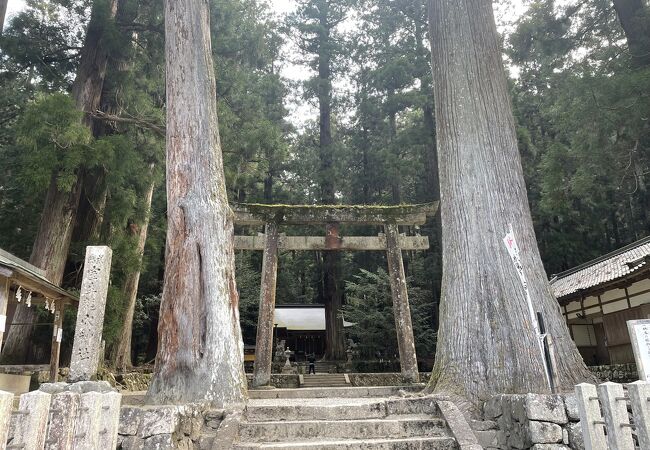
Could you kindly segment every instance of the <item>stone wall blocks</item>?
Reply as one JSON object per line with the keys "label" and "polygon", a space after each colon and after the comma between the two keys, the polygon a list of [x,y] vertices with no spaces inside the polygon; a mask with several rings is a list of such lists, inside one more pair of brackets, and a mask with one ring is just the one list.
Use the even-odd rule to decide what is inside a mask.
{"label": "stone wall blocks", "polygon": [[152,436],[161,435],[172,434],[178,430],[180,422],[181,408],[174,406],[155,406],[142,409],[137,435],[142,438],[148,438]]}
{"label": "stone wall blocks", "polygon": [[584,440],[580,423],[576,422],[568,425],[566,429],[568,436],[568,444],[572,450],[585,450]]}
{"label": "stone wall blocks", "polygon": [[566,446],[562,444],[536,444],[531,447],[531,450],[569,450],[569,447]]}
{"label": "stone wall blocks", "polygon": [[498,395],[493,397],[484,403],[484,418],[492,420],[497,418],[502,415],[502,401],[503,395]]}
{"label": "stone wall blocks", "polygon": [[128,436],[123,438],[121,445],[121,450],[143,450],[144,446],[144,440],[135,436]]}
{"label": "stone wall blocks", "polygon": [[120,414],[118,432],[121,435],[132,436],[136,435],[140,426],[142,415],[144,411],[143,409],[138,407],[122,406],[120,410]]}
{"label": "stone wall blocks", "polygon": [[526,394],[526,415],[528,419],[532,420],[550,422],[561,424],[566,424],[568,421],[566,410],[562,396],[557,395]]}
{"label": "stone wall blocks", "polygon": [[564,401],[566,409],[566,413],[569,421],[574,422],[578,422],[580,419],[577,401],[575,394],[576,393],[564,394]]}
{"label": "stone wall blocks", "polygon": [[530,439],[532,443],[558,443],[562,441],[563,431],[561,426],[557,424],[549,422],[531,421],[528,426],[529,427]]}
{"label": "stone wall blocks", "polygon": [[142,450],[164,450],[173,449],[175,444],[172,434],[157,434],[157,435],[149,437],[143,440]]}

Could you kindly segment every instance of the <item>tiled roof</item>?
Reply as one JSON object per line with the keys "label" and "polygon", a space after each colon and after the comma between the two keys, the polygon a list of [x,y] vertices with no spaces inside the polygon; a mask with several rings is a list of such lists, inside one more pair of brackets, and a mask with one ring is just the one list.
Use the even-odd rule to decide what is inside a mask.
{"label": "tiled roof", "polygon": [[575,293],[579,291],[596,287],[604,283],[622,278],[630,274],[649,268],[650,262],[650,236],[622,248],[552,277],[551,282],[551,288],[558,299]]}

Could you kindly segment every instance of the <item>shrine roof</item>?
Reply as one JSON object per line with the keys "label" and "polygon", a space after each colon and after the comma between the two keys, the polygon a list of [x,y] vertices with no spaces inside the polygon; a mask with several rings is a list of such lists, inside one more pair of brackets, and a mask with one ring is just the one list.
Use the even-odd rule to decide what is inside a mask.
{"label": "shrine roof", "polygon": [[[296,331],[323,331],[326,329],[324,305],[277,305],[275,309],[274,318],[274,324],[281,328],[285,328]],[[347,327],[355,324],[345,321],[343,326]]]}
{"label": "shrine roof", "polygon": [[36,295],[40,296],[42,301],[46,298],[53,300],[64,300],[68,303],[78,303],[78,297],[62,288],[56,285],[46,278],[45,271],[21,259],[10,253],[0,249],[0,277],[8,278],[12,284],[20,286]]}
{"label": "shrine roof", "polygon": [[296,205],[237,203],[230,205],[235,215],[235,223],[239,225],[261,225],[268,222],[274,222],[280,224],[295,224],[299,225],[310,224],[341,223],[351,223],[377,225],[382,225],[388,223],[396,223],[400,225],[421,225],[425,223],[427,218],[434,215],[438,208],[438,202],[420,204],[382,205]]}
{"label": "shrine roof", "polygon": [[571,269],[553,276],[550,282],[553,291],[558,300],[577,296],[594,289],[599,289],[610,283],[645,273],[650,273],[650,236],[640,240]]}

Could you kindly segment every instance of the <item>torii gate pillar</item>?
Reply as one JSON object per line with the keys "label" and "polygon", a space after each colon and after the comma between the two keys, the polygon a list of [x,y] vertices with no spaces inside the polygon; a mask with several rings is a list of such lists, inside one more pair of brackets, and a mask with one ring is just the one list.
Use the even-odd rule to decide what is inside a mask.
{"label": "torii gate pillar", "polygon": [[276,291],[278,256],[278,242],[279,238],[277,224],[269,221],[265,227],[265,233],[262,268],[262,273],[256,342],[256,346],[252,387],[257,388],[269,386],[271,377],[272,363],[274,316]]}
{"label": "torii gate pillar", "polygon": [[401,249],[399,243],[399,230],[397,224],[386,224],[384,227],[385,231],[387,248],[387,257],[396,329],[402,375],[406,382],[419,383],[419,376],[411,316]]}

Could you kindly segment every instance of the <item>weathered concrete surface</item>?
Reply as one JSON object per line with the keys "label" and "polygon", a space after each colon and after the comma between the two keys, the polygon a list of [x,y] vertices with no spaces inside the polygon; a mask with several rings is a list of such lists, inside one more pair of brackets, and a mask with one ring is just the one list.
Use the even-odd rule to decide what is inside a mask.
{"label": "weathered concrete surface", "polygon": [[65,391],[52,395],[49,420],[46,443],[44,448],[47,450],[70,449],[72,446],[75,428],[75,422],[79,413],[80,401],[80,394],[75,392]]}
{"label": "weathered concrete surface", "polygon": [[43,448],[46,437],[48,416],[51,400],[51,395],[40,391],[35,391],[21,395],[18,410],[18,414],[14,416],[13,425],[13,439],[11,443],[16,448],[22,445],[22,450],[39,450]]}
{"label": "weathered concrete surface", "polygon": [[101,246],[89,246],[86,251],[86,255],[76,323],[75,334],[68,381],[72,382],[86,380],[90,380],[96,376],[100,351],[105,308],[110,276],[110,271],[112,255],[112,251],[109,247]]}
{"label": "weathered concrete surface", "polygon": [[11,420],[11,412],[13,404],[14,395],[10,392],[0,391],[0,447],[7,442]]}

